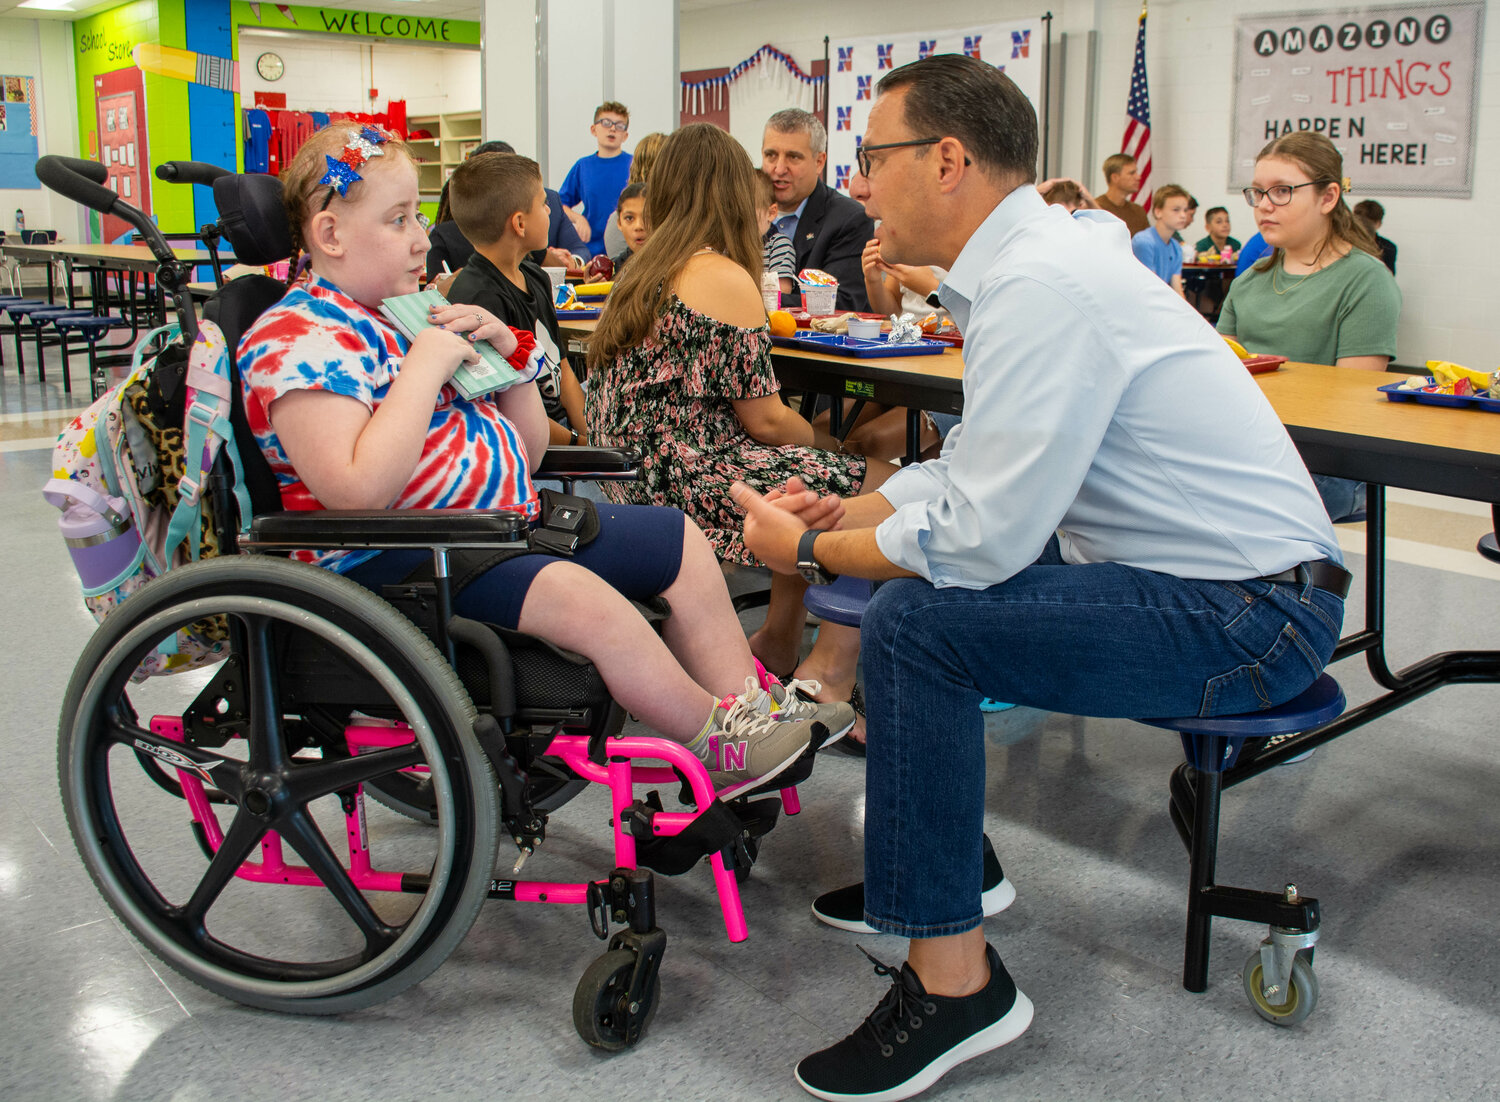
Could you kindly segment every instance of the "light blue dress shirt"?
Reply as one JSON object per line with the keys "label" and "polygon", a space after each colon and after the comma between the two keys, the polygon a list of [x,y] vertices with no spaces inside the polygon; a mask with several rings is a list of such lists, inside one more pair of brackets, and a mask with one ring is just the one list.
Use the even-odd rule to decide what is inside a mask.
{"label": "light blue dress shirt", "polygon": [[773,220],[773,224],[777,231],[783,234],[791,241],[796,241],[796,231],[810,196],[809,194],[797,207],[793,212],[779,214]]}
{"label": "light blue dress shirt", "polygon": [[1049,207],[1029,184],[1008,194],[969,239],[938,293],[965,337],[964,417],[936,459],[902,469],[878,490],[896,510],[875,532],[883,556],[939,586],[982,588],[1004,581],[1033,562],[1055,530],[1068,563],[1115,562],[1191,579],[1238,580],[1273,574],[1310,559],[1342,561],[1330,522],[1299,454],[1259,387],[1208,323],[1167,285],[1143,276],[1122,223],[1108,214],[1073,218],[1060,207]]}

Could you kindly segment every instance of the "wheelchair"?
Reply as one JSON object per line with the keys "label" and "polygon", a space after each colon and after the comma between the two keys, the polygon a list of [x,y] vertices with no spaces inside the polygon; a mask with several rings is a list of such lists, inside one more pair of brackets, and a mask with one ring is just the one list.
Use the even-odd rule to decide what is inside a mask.
{"label": "wheelchair", "polygon": [[[587,660],[534,638],[453,615],[454,578],[479,557],[524,545],[525,520],[510,513],[463,510],[288,513],[247,425],[236,384],[232,420],[253,516],[248,540],[239,538],[233,480],[221,453],[208,491],[222,555],[171,569],[115,608],[90,639],[69,681],[59,723],[59,781],[69,827],[84,865],[115,914],[158,958],[193,982],[236,1002],[279,1012],[333,1015],[388,1000],[433,972],[464,938],[486,900],[580,905],[606,949],[584,972],[573,997],[573,1023],[588,1044],[616,1052],[640,1041],[661,1001],[659,971],[667,936],[657,924],[653,871],[679,875],[708,859],[729,940],[748,936],[739,888],[781,811],[798,812],[796,784],[812,771],[812,750],[777,779],[725,804],[696,756],[667,738],[621,734],[625,716]],[[242,264],[274,263],[292,251],[277,179],[178,161],[167,178],[212,185],[224,234]],[[570,882],[522,879],[522,865],[546,840],[549,815],[593,783],[608,786],[612,857],[597,874]],[[185,341],[197,331],[183,267],[149,218],[105,188],[102,165],[46,156],[36,169],[43,182],[70,199],[131,221],[160,260],[158,279],[177,309]],[[334,573],[285,558],[290,549],[414,548],[432,549],[432,575],[374,593]],[[213,625],[222,637],[222,661],[191,674],[134,680],[140,662],[187,625]],[[286,288],[268,277],[251,275],[227,282],[204,306],[234,349],[242,333]],[[539,478],[627,477],[636,456],[607,448],[549,449]],[[683,810],[666,810],[657,789],[678,790]]]}

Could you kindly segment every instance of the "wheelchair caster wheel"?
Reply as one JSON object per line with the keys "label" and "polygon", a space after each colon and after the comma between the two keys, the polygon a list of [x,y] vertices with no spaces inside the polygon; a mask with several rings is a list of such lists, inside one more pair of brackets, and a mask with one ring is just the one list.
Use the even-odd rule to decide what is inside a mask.
{"label": "wheelchair caster wheel", "polygon": [[1267,990],[1261,950],[1257,949],[1248,959],[1242,973],[1245,992],[1256,1012],[1265,1020],[1279,1026],[1288,1027],[1299,1024],[1308,1018],[1316,1007],[1319,993],[1318,982],[1311,963],[1301,953],[1294,957],[1285,993],[1275,990]]}
{"label": "wheelchair caster wheel", "polygon": [[632,1017],[638,1022],[637,1041],[644,1035],[658,1008],[660,997],[660,975],[653,976],[647,997],[632,1009],[629,1000],[629,989],[636,966],[637,953],[627,948],[605,952],[586,969],[575,991],[573,1003],[573,1020],[579,1034],[589,1045],[611,1052],[621,1051],[633,1043],[628,1037]]}

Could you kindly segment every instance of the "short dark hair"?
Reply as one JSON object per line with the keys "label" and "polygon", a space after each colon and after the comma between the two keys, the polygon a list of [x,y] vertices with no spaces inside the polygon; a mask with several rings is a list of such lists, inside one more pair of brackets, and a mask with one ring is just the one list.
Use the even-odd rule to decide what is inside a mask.
{"label": "short dark hair", "polygon": [[645,183],[638,181],[628,184],[621,192],[617,201],[617,213],[622,209],[626,201],[644,197],[646,190]]}
{"label": "short dark hair", "polygon": [[513,215],[531,209],[543,181],[538,162],[510,153],[483,153],[471,157],[455,169],[449,181],[449,203],[453,218],[463,235],[476,245],[487,247],[501,240]]}
{"label": "short dark hair", "polygon": [[483,143],[469,152],[468,157],[471,157],[487,153],[496,153],[513,154],[517,152],[511,144],[502,140],[491,140]]}
{"label": "short dark hair", "polygon": [[1375,200],[1366,199],[1359,202],[1353,208],[1353,214],[1369,222],[1383,222],[1384,212],[1383,206]]}
{"label": "short dark hair", "polygon": [[1221,213],[1228,215],[1228,211],[1226,207],[1221,206],[1217,206],[1208,209],[1204,214],[1205,224],[1216,214]]}
{"label": "short dark hair", "polygon": [[904,112],[907,125],[918,137],[949,136],[959,139],[970,158],[990,173],[1026,184],[1037,180],[1038,128],[1035,110],[1014,81],[992,65],[966,55],[942,54],[907,64],[887,74],[876,87],[879,94],[905,89]]}

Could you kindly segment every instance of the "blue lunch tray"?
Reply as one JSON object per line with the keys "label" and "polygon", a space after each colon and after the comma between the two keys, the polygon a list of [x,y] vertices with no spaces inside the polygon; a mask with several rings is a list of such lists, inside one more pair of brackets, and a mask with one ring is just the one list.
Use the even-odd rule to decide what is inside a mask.
{"label": "blue lunch tray", "polygon": [[772,337],[772,344],[778,347],[793,348],[858,358],[887,358],[917,355],[936,355],[947,351],[950,346],[947,342],[924,338],[914,343],[891,345],[884,333],[878,338],[851,338],[843,334],[827,334],[808,331],[800,331],[792,337]]}
{"label": "blue lunch tray", "polygon": [[[1386,394],[1389,400],[1399,402],[1409,402],[1454,407],[1473,407],[1491,412],[1500,413],[1500,400],[1476,395],[1459,395],[1429,392],[1418,390],[1402,390],[1400,382],[1381,386],[1376,389]],[[1428,376],[1428,385],[1436,385],[1434,377]]]}

